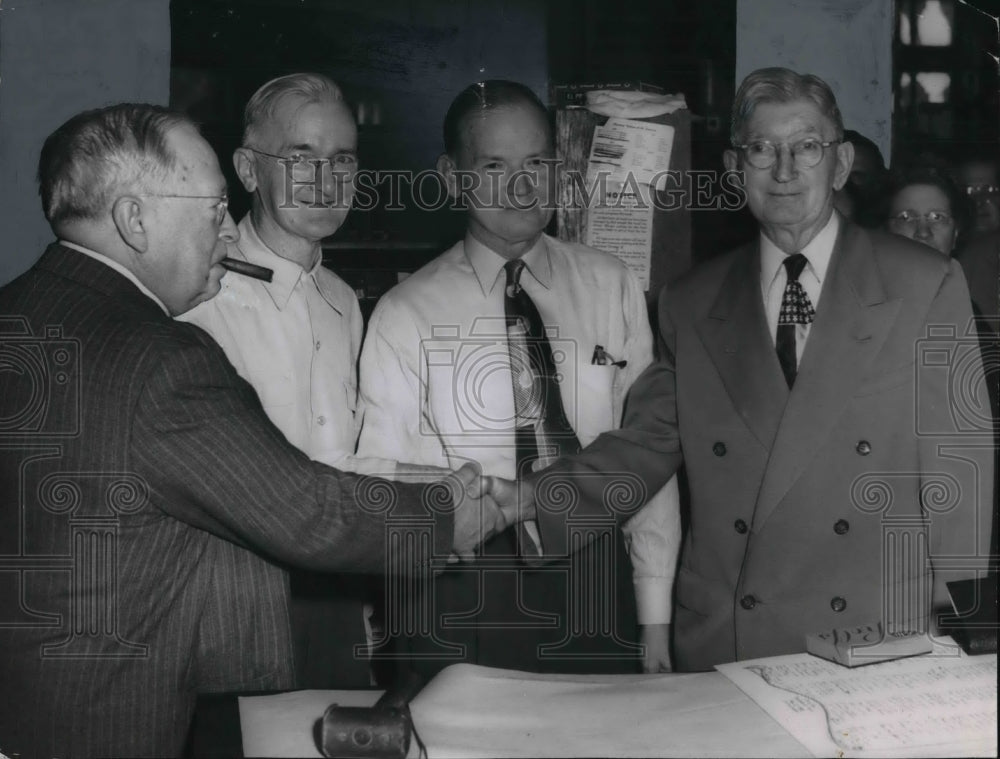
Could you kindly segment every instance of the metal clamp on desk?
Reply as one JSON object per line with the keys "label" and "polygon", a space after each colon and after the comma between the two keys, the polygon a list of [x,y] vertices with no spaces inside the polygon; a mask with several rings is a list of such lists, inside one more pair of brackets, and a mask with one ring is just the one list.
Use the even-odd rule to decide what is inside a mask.
{"label": "metal clamp on desk", "polygon": [[333,704],[324,713],[322,725],[322,752],[325,757],[344,757],[348,759],[405,759],[409,749],[412,727],[408,711],[394,708],[343,707]]}
{"label": "metal clamp on desk", "polygon": [[342,757],[346,759],[405,759],[409,751],[411,735],[416,736],[421,756],[426,756],[426,749],[413,727],[408,704],[424,684],[421,677],[412,672],[396,687],[388,690],[373,707],[342,707],[334,704],[327,708],[322,720],[321,751],[325,757]]}

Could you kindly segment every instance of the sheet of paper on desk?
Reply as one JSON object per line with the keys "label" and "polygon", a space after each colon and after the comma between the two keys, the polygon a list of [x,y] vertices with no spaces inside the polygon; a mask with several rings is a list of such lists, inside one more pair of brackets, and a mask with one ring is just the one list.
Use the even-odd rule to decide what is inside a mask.
{"label": "sheet of paper on desk", "polygon": [[317,720],[321,720],[328,706],[335,703],[345,706],[371,706],[378,700],[382,691],[348,691],[304,690],[268,696],[242,697],[238,698],[244,757],[322,757],[316,742],[314,729]]}
{"label": "sheet of paper on desk", "polygon": [[414,722],[433,759],[449,757],[657,757],[670,756],[693,757],[802,757],[805,749],[722,676],[714,672],[683,675],[545,675],[457,663],[438,674],[410,704]]}
{"label": "sheet of paper on desk", "polygon": [[997,655],[969,657],[954,645],[942,645],[936,640],[935,652],[921,656],[849,668],[806,654],[742,661],[716,667],[817,756],[997,756]]}

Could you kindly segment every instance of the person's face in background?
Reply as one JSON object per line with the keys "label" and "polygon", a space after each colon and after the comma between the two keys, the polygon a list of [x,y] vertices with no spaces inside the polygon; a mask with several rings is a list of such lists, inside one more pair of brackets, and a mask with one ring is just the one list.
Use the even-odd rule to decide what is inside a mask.
{"label": "person's face in background", "polygon": [[[347,216],[354,196],[354,178],[357,168],[357,130],[352,113],[344,102],[327,99],[317,102],[308,102],[297,96],[286,96],[280,102],[273,116],[258,126],[251,146],[272,156],[244,148],[238,149],[234,157],[237,171],[246,190],[254,195],[255,221],[288,238],[316,243],[337,231]],[[278,160],[273,155],[300,158],[294,162]]]}
{"label": "person's face in background", "polygon": [[921,242],[934,248],[945,255],[951,255],[955,245],[958,231],[948,196],[941,188],[931,184],[912,184],[902,188],[891,198],[888,230],[894,233]]}
{"label": "person's face in background", "polygon": [[974,233],[990,232],[1000,229],[1000,179],[996,163],[986,160],[965,161],[956,169],[956,179],[960,189],[968,193],[972,210],[972,217],[969,230]]}
{"label": "person's face in background", "polygon": [[532,245],[551,220],[556,194],[556,169],[546,160],[553,159],[554,151],[549,125],[543,114],[529,104],[515,103],[496,107],[467,116],[462,123],[460,144],[455,156],[443,156],[439,165],[449,184],[449,191],[455,198],[463,186],[469,188],[469,177],[456,177],[455,170],[471,173],[476,185],[464,200],[468,210],[468,226],[472,236],[506,258],[512,246]]}

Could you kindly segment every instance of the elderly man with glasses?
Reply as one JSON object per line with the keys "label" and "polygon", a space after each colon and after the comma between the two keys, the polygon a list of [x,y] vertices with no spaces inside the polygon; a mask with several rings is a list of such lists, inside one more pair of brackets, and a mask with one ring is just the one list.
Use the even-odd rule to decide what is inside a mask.
{"label": "elderly man with glasses", "polygon": [[[607,512],[602,493],[614,477],[638,474],[652,494],[684,463],[692,507],[676,583],[675,664],[678,670],[704,670],[722,662],[804,651],[807,634],[878,623],[888,632],[924,632],[934,626],[931,608],[947,604],[945,582],[973,575],[986,564],[993,480],[988,404],[965,279],[957,263],[913,241],[861,228],[837,215],[831,201],[850,173],[854,148],[844,141],[841,115],[829,86],[817,77],[771,67],[747,75],[736,96],[726,168],[744,173],[747,204],[761,227],[758,240],[693,270],[670,288],[660,301],[661,359],[632,385],[621,430],[605,433],[585,450],[520,483],[522,517],[536,516],[547,555],[565,553],[566,513],[546,497],[569,483],[580,494],[574,518]],[[494,480],[494,493],[506,501],[517,496]]]}
{"label": "elderly man with glasses", "polygon": [[[43,209],[57,239],[29,271],[0,290],[0,533],[4,545],[0,605],[0,739],[3,754],[17,757],[150,757],[181,756],[198,692],[286,689],[295,686],[285,564],[330,571],[403,571],[425,576],[435,556],[443,567],[450,550],[463,555],[505,520],[491,503],[466,498],[461,489],[477,479],[471,467],[449,482],[455,509],[448,509],[448,491],[365,478],[317,464],[291,445],[267,418],[256,395],[205,331],[172,319],[218,292],[226,246],[240,235],[223,207],[225,182],[214,153],[188,118],[158,106],[124,104],[78,114],[46,139],[37,168]],[[400,548],[429,534],[436,540],[434,557]],[[387,526],[385,496],[391,487],[396,524]]]}

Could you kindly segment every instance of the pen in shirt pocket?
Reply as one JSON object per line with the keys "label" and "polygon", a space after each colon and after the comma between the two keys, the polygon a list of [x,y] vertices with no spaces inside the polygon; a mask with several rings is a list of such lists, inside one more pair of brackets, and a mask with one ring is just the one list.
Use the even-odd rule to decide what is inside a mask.
{"label": "pen in shirt pocket", "polygon": [[603,346],[598,344],[594,348],[591,365],[612,365],[622,369],[627,366],[627,360],[623,360],[617,361],[605,350]]}

